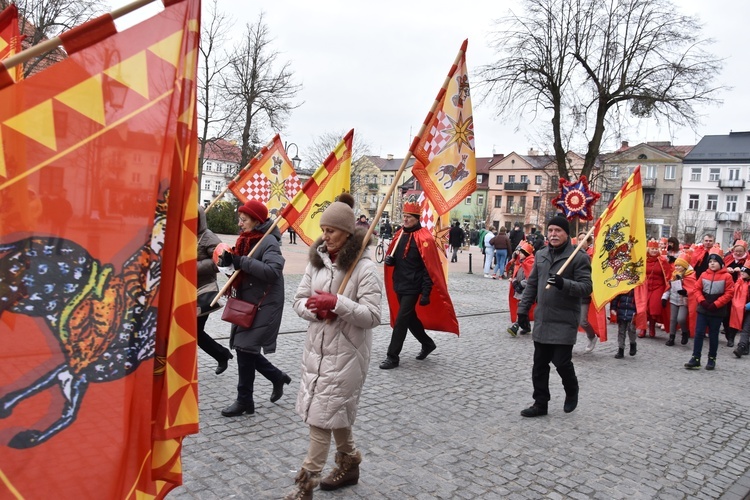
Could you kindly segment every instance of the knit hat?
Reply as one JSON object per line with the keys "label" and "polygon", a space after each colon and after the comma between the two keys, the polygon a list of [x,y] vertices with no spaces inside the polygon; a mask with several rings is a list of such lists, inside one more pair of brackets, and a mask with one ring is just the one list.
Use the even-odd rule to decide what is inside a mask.
{"label": "knit hat", "polygon": [[750,275],[750,268],[744,266],[740,268],[740,271],[745,273],[749,275]]}
{"label": "knit hat", "polygon": [[653,248],[658,249],[659,247],[659,242],[653,239],[650,239],[647,244],[647,248]]}
{"label": "knit hat", "polygon": [[685,254],[680,254],[676,259],[674,263],[676,267],[677,266],[680,266],[684,268],[684,269],[688,269],[690,265],[688,260],[688,256]]}
{"label": "knit hat", "polygon": [[421,216],[421,208],[419,204],[414,202],[406,202],[403,206],[403,213],[406,214],[412,215],[418,218]]}
{"label": "knit hat", "polygon": [[547,228],[552,225],[562,228],[569,236],[570,233],[569,222],[564,216],[560,215],[556,215],[547,222]]}
{"label": "knit hat", "polygon": [[720,249],[713,248],[709,253],[708,258],[707,258],[709,263],[712,259],[720,263],[721,267],[725,266],[724,265],[724,259]]}
{"label": "knit hat", "polygon": [[254,219],[260,222],[265,222],[268,217],[268,210],[266,206],[262,203],[256,200],[252,199],[247,202],[243,205],[238,208],[238,212],[244,213],[248,215]]}
{"label": "knit hat", "polygon": [[331,203],[324,211],[320,219],[320,226],[327,226],[339,229],[352,235],[355,230],[355,216],[353,211],[354,201],[353,197],[347,193],[342,193],[338,198],[338,200]]}

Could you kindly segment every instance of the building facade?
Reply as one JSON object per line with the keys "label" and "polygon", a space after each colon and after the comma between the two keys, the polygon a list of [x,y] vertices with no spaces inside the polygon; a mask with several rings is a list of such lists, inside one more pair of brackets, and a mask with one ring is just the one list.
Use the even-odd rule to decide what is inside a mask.
{"label": "building facade", "polygon": [[[219,139],[214,141],[206,142],[203,161],[201,168],[200,191],[200,203],[206,206],[222,193],[231,179],[237,174],[242,153],[236,143]],[[221,200],[228,201],[237,199],[229,190],[221,196]]]}

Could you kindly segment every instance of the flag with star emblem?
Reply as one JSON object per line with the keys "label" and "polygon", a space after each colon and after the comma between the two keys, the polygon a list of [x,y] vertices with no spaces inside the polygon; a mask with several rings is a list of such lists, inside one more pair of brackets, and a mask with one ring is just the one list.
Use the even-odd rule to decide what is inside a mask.
{"label": "flag with star emblem", "polygon": [[325,209],[342,193],[349,192],[351,181],[351,159],[354,130],[352,128],[303,186],[292,200],[280,213],[283,220],[279,223],[279,227],[285,229],[291,226],[304,242],[309,246],[322,234],[320,227],[320,217]]}
{"label": "flag with star emblem", "polygon": [[[0,13],[0,61],[17,54],[21,51],[21,43],[25,37],[20,35],[18,23],[18,11],[15,4],[11,4]],[[8,73],[12,81],[17,81],[23,78],[23,65],[19,65],[9,71]]]}
{"label": "flag with star emblem", "polygon": [[449,268],[447,254],[449,246],[450,213],[439,215],[423,192],[418,197],[418,202],[422,210],[422,214],[420,218],[420,222],[422,226],[427,228],[432,234],[438,247],[443,252],[438,252],[444,276],[447,282]]}
{"label": "flag with star emblem", "polygon": [[[232,193],[243,203],[253,199],[265,204],[271,217],[275,218],[301,188],[301,183],[283,147],[278,133],[237,175],[227,186]],[[280,226],[282,232],[286,227]]]}
{"label": "flag with star emblem", "polygon": [[29,77],[0,89],[0,416],[0,498],[41,498],[59,495],[72,498],[161,498],[182,481],[181,450],[183,436],[198,431],[196,319],[197,183],[196,71],[200,26],[200,0],[170,0],[162,12],[118,34],[110,14],[61,36],[68,57]]}
{"label": "flag with star emblem", "polygon": [[413,166],[412,173],[419,181],[428,197],[439,214],[445,214],[476,190],[476,166],[472,107],[465,54],[468,40],[464,40],[455,64],[450,68],[447,87],[442,87],[436,99],[437,107],[427,115],[425,122],[425,131],[422,137],[415,137],[410,150],[416,160]]}

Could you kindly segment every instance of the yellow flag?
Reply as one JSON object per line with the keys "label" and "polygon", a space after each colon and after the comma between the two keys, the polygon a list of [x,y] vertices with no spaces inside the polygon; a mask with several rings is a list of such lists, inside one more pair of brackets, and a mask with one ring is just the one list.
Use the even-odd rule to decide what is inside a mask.
{"label": "yellow flag", "polygon": [[594,247],[592,263],[592,280],[594,284],[592,299],[596,308],[600,309],[615,296],[633,289],[645,280],[646,236],[642,184],[639,165],[635,170],[596,223],[594,237]]}

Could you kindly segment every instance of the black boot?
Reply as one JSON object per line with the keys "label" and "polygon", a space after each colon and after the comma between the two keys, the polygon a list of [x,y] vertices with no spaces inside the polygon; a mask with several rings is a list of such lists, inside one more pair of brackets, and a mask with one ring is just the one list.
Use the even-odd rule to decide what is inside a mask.
{"label": "black boot", "polygon": [[682,332],[681,345],[685,345],[688,343],[690,336],[690,335],[689,331],[685,332],[685,331]]}
{"label": "black boot", "polygon": [[741,358],[744,353],[745,349],[745,345],[741,341],[736,348],[733,352],[733,353],[737,358]]}
{"label": "black boot", "polygon": [[217,367],[215,371],[216,375],[220,375],[227,370],[229,360],[233,359],[232,353],[227,349],[225,353],[225,358],[219,361]]}
{"label": "black boot", "polygon": [[571,413],[576,409],[578,402],[579,389],[577,388],[568,392],[566,390],[566,397],[564,403],[564,409],[563,407],[565,413]]}
{"label": "black boot", "polygon": [[734,347],[734,342],[736,334],[736,332],[728,332],[726,333],[727,341],[727,347]]}
{"label": "black boot", "polygon": [[674,346],[675,344],[675,334],[670,334],[668,341],[666,343],[667,346]]}
{"label": "black boot", "polygon": [[233,404],[226,408],[221,411],[222,416],[228,417],[232,417],[239,416],[245,413],[250,414],[254,414],[254,403],[246,404],[236,400]]}
{"label": "black boot", "polygon": [[280,399],[283,395],[283,387],[286,383],[287,386],[291,381],[291,378],[287,374],[282,372],[282,376],[281,379],[273,384],[273,390],[270,399],[271,402],[275,402]]}
{"label": "black boot", "polygon": [[635,356],[637,352],[637,344],[635,343],[630,343],[630,347],[629,354],[631,356]]}
{"label": "black boot", "polygon": [[618,359],[624,358],[624,348],[618,348],[616,355],[614,356],[617,360]]}

